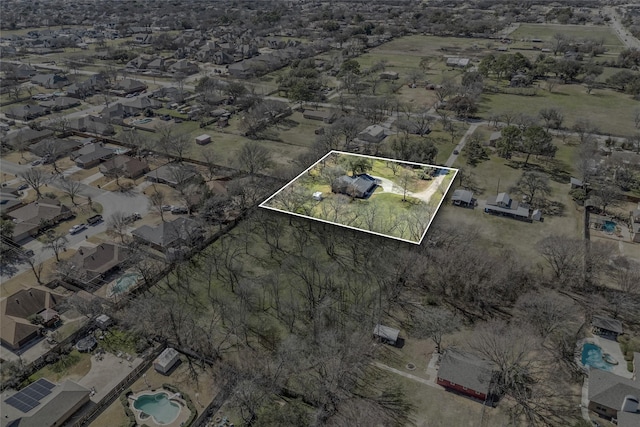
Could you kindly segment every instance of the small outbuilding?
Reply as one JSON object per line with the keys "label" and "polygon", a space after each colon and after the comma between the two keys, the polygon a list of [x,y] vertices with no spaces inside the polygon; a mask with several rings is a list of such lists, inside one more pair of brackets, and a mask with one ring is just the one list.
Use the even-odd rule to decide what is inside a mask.
{"label": "small outbuilding", "polygon": [[536,209],[532,211],[531,219],[534,221],[542,221],[542,214],[541,210],[537,209]]}
{"label": "small outbuilding", "polygon": [[318,201],[322,201],[323,200],[323,196],[322,192],[318,191],[316,192],[314,192],[312,196],[314,200]]}
{"label": "small outbuilding", "polygon": [[210,143],[211,141],[211,136],[206,134],[204,134],[197,137],[196,138],[196,144],[201,145],[205,145]]}
{"label": "small outbuilding", "polygon": [[452,199],[453,204],[457,206],[468,207],[472,207],[475,205],[475,201],[473,198],[473,192],[466,190],[462,189],[458,189],[453,192]]}
{"label": "small outbuilding", "polygon": [[399,334],[399,330],[386,326],[378,324],[374,327],[373,334],[374,338],[382,342],[393,346],[397,345]]}
{"label": "small outbuilding", "polygon": [[622,323],[618,320],[610,318],[610,317],[594,315],[591,322],[592,327],[595,334],[616,339],[619,335],[623,333]]}
{"label": "small outbuilding", "polygon": [[179,354],[174,348],[168,347],[154,360],[153,365],[156,371],[165,375],[169,372],[180,359]]}
{"label": "small outbuilding", "polygon": [[89,335],[84,338],[78,341],[75,346],[78,351],[81,352],[90,352],[97,346],[97,342],[96,339],[91,335]]}
{"label": "small outbuilding", "polygon": [[113,324],[113,322],[112,318],[105,314],[102,314],[95,319],[96,326],[102,330],[106,330],[107,328]]}

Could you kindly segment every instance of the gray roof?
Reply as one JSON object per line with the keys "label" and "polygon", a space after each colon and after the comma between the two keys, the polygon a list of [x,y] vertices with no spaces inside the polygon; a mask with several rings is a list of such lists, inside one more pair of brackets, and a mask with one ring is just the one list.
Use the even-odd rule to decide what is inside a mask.
{"label": "gray roof", "polygon": [[460,189],[456,189],[458,190],[455,190],[452,196],[452,200],[455,201],[460,201],[466,203],[471,203],[471,201],[473,197],[473,192],[472,192],[468,190]]}
{"label": "gray roof", "polygon": [[372,191],[377,185],[376,179],[366,174],[354,176],[345,175],[337,178],[335,185],[333,186],[338,192],[349,193],[351,188],[355,189],[355,195],[359,197]]}
{"label": "gray roof", "polygon": [[374,328],[373,335],[393,342],[397,341],[400,331],[396,329],[386,326],[378,324]]}
{"label": "gray roof", "polygon": [[570,179],[570,183],[572,186],[576,186],[581,187],[583,186],[583,182],[577,178],[571,177]]}
{"label": "gray roof", "polygon": [[494,367],[491,362],[469,353],[450,348],[446,350],[440,363],[440,367],[438,371],[438,378],[445,380],[483,394],[488,394],[493,373]]}
{"label": "gray roof", "polygon": [[640,396],[640,381],[625,378],[603,370],[591,368],[589,373],[588,392],[588,399],[593,402],[609,408],[619,410],[621,407],[625,396],[630,395]]}
{"label": "gray roof", "polygon": [[154,363],[159,365],[165,368],[172,366],[177,360],[175,359],[180,355],[174,348],[168,347],[155,359]]}
{"label": "gray roof", "polygon": [[166,248],[181,241],[189,241],[201,234],[199,231],[199,226],[194,220],[180,217],[171,222],[163,222],[155,227],[144,225],[133,231],[132,235],[150,243]]}
{"label": "gray roof", "polygon": [[5,403],[6,398],[2,400],[1,411],[3,415],[0,419],[0,427],[12,426],[27,427],[37,427],[58,425],[62,425],[71,411],[89,401],[90,390],[70,380],[66,380],[63,384],[55,386],[49,395],[42,399],[40,404],[25,414]]}
{"label": "gray roof", "polygon": [[593,317],[591,322],[592,326],[605,330],[613,332],[620,334],[623,333],[623,329],[622,324],[619,320],[614,319],[604,316],[597,316],[593,316]]}
{"label": "gray roof", "polygon": [[105,159],[115,154],[115,150],[111,149],[105,147],[99,143],[93,143],[84,146],[78,150],[71,153],[71,158],[78,162],[85,163],[89,163],[96,160],[101,159]]}

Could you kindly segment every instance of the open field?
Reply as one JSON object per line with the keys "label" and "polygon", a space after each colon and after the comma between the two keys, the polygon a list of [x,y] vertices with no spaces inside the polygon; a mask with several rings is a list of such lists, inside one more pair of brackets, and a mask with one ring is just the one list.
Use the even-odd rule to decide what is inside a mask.
{"label": "open field", "polygon": [[560,33],[565,35],[572,39],[588,39],[603,40],[605,47],[618,48],[625,46],[610,26],[581,25],[543,24],[524,23],[519,25],[518,29],[510,34],[510,38],[514,40],[524,40],[539,39],[545,42],[551,42],[555,34]]}
{"label": "open field", "polygon": [[560,85],[551,93],[540,88],[535,96],[526,96],[506,94],[483,94],[480,106],[479,115],[486,119],[493,114],[507,112],[518,112],[536,117],[542,108],[556,108],[565,115],[563,126],[570,128],[578,119],[588,118],[590,122],[598,127],[601,133],[619,136],[627,136],[635,132],[633,117],[634,112],[638,107],[638,102],[633,100],[630,96],[606,89],[596,89],[589,95],[581,85]]}
{"label": "open field", "polygon": [[[413,164],[337,152],[333,152],[326,156],[262,204],[261,207],[301,216],[416,243],[420,242],[455,174],[453,170],[439,170],[425,165],[417,170]],[[346,182],[345,186],[335,190],[342,182]],[[310,195],[320,193],[319,200]],[[366,166],[355,166],[364,162]]]}

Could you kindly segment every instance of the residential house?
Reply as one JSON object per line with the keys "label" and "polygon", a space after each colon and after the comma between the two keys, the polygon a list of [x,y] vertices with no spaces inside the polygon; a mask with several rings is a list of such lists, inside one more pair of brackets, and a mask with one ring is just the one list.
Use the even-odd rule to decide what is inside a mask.
{"label": "residential house", "polygon": [[115,156],[115,150],[106,147],[101,143],[91,143],[84,146],[78,150],[72,152],[70,156],[71,160],[75,161],[76,165],[82,168],[87,169],[91,168],[108,159]]}
{"label": "residential house", "polygon": [[458,189],[453,192],[452,199],[453,204],[457,206],[465,207],[469,207],[473,208],[475,205],[475,199],[473,199],[473,192],[463,189]]}
{"label": "residential house", "polygon": [[137,80],[131,79],[124,79],[117,82],[112,86],[111,91],[114,94],[120,96],[125,96],[132,93],[141,92],[147,89],[147,86],[143,83]]}
{"label": "residential house", "polygon": [[138,56],[127,63],[125,68],[128,70],[136,71],[137,70],[142,70],[147,69],[148,65],[152,60],[150,57],[146,56]]}
{"label": "residential house", "polygon": [[85,283],[90,283],[100,279],[103,279],[118,269],[126,260],[129,255],[124,247],[109,243],[103,243],[95,247],[80,247],[74,255],[68,261],[73,267],[74,274],[73,279],[79,280]]}
{"label": "residential house", "polygon": [[378,181],[369,175],[364,174],[353,176],[348,176],[346,175],[339,177],[332,182],[332,192],[344,194],[356,198],[366,199],[374,192],[378,185]]}
{"label": "residential house", "polygon": [[313,110],[306,110],[303,112],[303,116],[305,119],[322,121],[328,124],[332,123],[336,118],[336,113],[331,111]]}
{"label": "residential house", "polygon": [[[53,325],[58,319],[58,315],[55,309],[65,298],[61,295],[45,289],[33,288],[22,289],[0,301],[0,337],[3,344],[13,350],[17,350],[39,336],[43,329],[43,324]],[[41,316],[42,324],[38,324],[31,321],[37,315]],[[41,314],[45,314],[46,320]]]}
{"label": "residential house", "polygon": [[199,71],[198,67],[195,63],[188,61],[185,59],[181,59],[173,64],[168,68],[169,72],[176,74],[189,75],[195,74]]}
{"label": "residential house", "polygon": [[529,206],[525,204],[520,204],[516,201],[512,200],[508,193],[502,193],[498,194],[495,198],[488,199],[486,202],[485,213],[489,213],[495,215],[505,216],[525,221],[529,221]]}
{"label": "residential house", "polygon": [[366,128],[357,135],[357,139],[369,143],[379,143],[386,137],[385,128],[379,125],[371,125]]}
{"label": "residential house", "polygon": [[136,179],[148,172],[149,172],[149,165],[145,162],[133,157],[126,155],[119,155],[106,161],[99,166],[99,169],[102,174],[106,176],[113,176],[117,175],[131,179]]}
{"label": "residential house", "polygon": [[124,107],[130,111],[132,115],[140,114],[149,109],[154,110],[162,107],[161,102],[147,96],[142,96],[144,97],[139,97],[122,101],[121,103]]}
{"label": "residential house", "polygon": [[57,74],[38,74],[33,76],[30,83],[36,84],[45,88],[50,89],[59,89],[64,87],[70,85],[70,82],[66,76],[61,76]]}
{"label": "residential house", "polygon": [[27,121],[37,118],[50,113],[50,110],[37,105],[21,105],[19,106],[12,107],[5,111],[5,114],[7,118],[18,120]]}
{"label": "residential house", "polygon": [[107,87],[107,82],[103,75],[96,74],[81,82],[75,83],[66,88],[67,95],[74,98],[85,99],[85,98],[94,94]]}
{"label": "residential house", "polygon": [[71,118],[70,117],[68,125],[70,129],[83,133],[93,134],[107,136],[115,134],[115,129],[107,120],[100,117],[90,116],[84,116]]}
{"label": "residential house", "polygon": [[615,340],[618,336],[623,333],[623,328],[622,324],[619,320],[613,319],[609,317],[604,316],[594,315],[591,322],[593,332],[598,335],[611,338]]}
{"label": "residential house", "polygon": [[633,242],[640,243],[640,202],[637,209],[630,212],[630,225],[631,239]]}
{"label": "residential house", "polygon": [[156,226],[144,225],[132,231],[132,235],[135,240],[141,243],[146,244],[157,250],[164,252],[172,248],[183,246],[189,247],[202,238],[203,234],[202,229],[198,223],[192,219],[181,217],[169,222],[163,222]]}
{"label": "residential house", "polygon": [[81,141],[67,138],[46,138],[30,146],[29,151],[37,156],[44,158],[45,163],[50,163],[59,158],[65,156],[78,149],[83,145]]}
{"label": "residential house", "polygon": [[640,396],[640,381],[637,379],[628,379],[606,371],[594,368],[590,368],[588,382],[588,409],[607,419],[617,419],[619,427],[637,427],[640,423],[640,414],[637,409],[637,402],[633,412],[629,410],[624,415],[622,410],[626,396],[633,396],[637,400],[637,396]]}
{"label": "residential house", "polygon": [[78,106],[81,104],[79,100],[75,98],[69,97],[57,97],[52,100],[40,102],[39,105],[47,110],[56,111],[64,110]]}
{"label": "residential house", "polygon": [[234,57],[231,55],[223,51],[216,51],[213,55],[213,61],[216,65],[220,65],[231,64],[234,62]]}
{"label": "residential house", "polygon": [[468,66],[470,62],[470,58],[454,57],[449,57],[448,59],[447,57],[446,65],[450,67],[458,67],[463,68]]}
{"label": "residential house", "polygon": [[243,79],[253,77],[256,73],[255,68],[252,66],[250,61],[245,60],[237,62],[228,66],[228,72],[232,77],[239,78]]}
{"label": "residential house", "polygon": [[437,377],[437,384],[449,389],[465,395],[482,401],[486,401],[491,398],[491,386],[495,369],[492,363],[473,354],[464,352],[449,347],[444,353],[440,362]]}
{"label": "residential house", "polygon": [[3,139],[1,143],[15,149],[20,149],[20,148],[31,144],[53,135],[53,131],[46,129],[38,130],[25,127],[14,132],[7,134]]}
{"label": "residential house", "polygon": [[70,379],[61,384],[55,384],[44,378],[41,378],[19,391],[6,393],[0,403],[0,411],[3,415],[0,420],[0,427],[28,427],[61,426],[75,413],[90,402],[91,391]]}
{"label": "residential house", "polygon": [[160,57],[157,57],[149,62],[146,66],[147,69],[151,70],[164,71],[166,70],[166,66],[164,58]]}
{"label": "residential house", "polygon": [[70,218],[74,215],[70,208],[62,204],[58,200],[43,198],[39,200],[14,210],[8,213],[8,217],[13,218],[15,224],[13,241],[19,242],[29,237],[35,236],[43,230],[60,222]]}
{"label": "residential house", "polygon": [[385,71],[379,74],[379,78],[382,80],[397,80],[399,79],[399,75],[397,72],[391,71]]}
{"label": "residential house", "polygon": [[187,95],[190,93],[185,90],[181,90],[175,87],[162,87],[153,92],[149,97],[155,98],[163,102],[176,103],[182,103]]}
{"label": "residential house", "polygon": [[170,163],[159,167],[152,171],[147,173],[145,176],[148,181],[166,184],[174,188],[185,183],[190,181],[198,176],[198,173],[193,166],[185,164]]}
{"label": "residential house", "polygon": [[0,190],[0,214],[4,216],[5,214],[23,206],[22,201],[19,196],[19,192],[17,189],[13,189],[6,187],[2,187]]}

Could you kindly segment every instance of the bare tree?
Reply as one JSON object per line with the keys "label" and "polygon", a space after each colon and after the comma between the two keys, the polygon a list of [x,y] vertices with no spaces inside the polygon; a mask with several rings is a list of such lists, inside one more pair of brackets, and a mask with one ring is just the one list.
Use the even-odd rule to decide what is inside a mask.
{"label": "bare tree", "polygon": [[533,206],[539,206],[544,204],[547,198],[551,193],[551,189],[548,178],[544,173],[537,172],[524,171],[517,183],[517,190],[526,197],[527,202]]}
{"label": "bare tree", "polygon": [[445,308],[439,307],[434,308],[426,307],[416,313],[414,321],[414,335],[419,338],[429,338],[433,340],[436,346],[437,353],[441,354],[441,345],[443,337],[448,334],[455,332],[460,326],[460,322],[450,311]]}
{"label": "bare tree", "polygon": [[36,192],[37,199],[40,199],[42,196],[40,190],[41,187],[49,182],[49,176],[39,169],[32,168],[24,172],[18,174],[18,176],[24,180],[27,184],[33,188]]}
{"label": "bare tree", "polygon": [[125,239],[126,231],[129,223],[128,219],[128,215],[121,211],[117,211],[111,214],[107,220],[107,229],[112,232],[119,236],[122,243],[124,243]]}
{"label": "bare tree", "polygon": [[551,128],[555,129],[559,129],[562,125],[563,119],[564,121],[564,116],[561,111],[555,108],[542,108],[539,113],[540,117],[544,120],[547,133]]}
{"label": "bare tree", "polygon": [[70,198],[73,205],[77,207],[76,198],[81,190],[82,184],[78,181],[76,181],[68,177],[64,177],[58,181],[61,188]]}
{"label": "bare tree", "polygon": [[403,197],[402,201],[406,201],[406,195],[412,191],[415,185],[416,181],[416,176],[414,172],[404,167],[399,174],[398,184],[402,189],[403,193]]}
{"label": "bare tree", "polygon": [[61,262],[59,256],[62,251],[66,251],[66,246],[68,242],[67,237],[59,232],[55,232],[51,233],[46,233],[44,239],[45,243],[44,247],[53,250],[57,262]]}
{"label": "bare tree", "polygon": [[596,206],[602,207],[602,213],[606,215],[606,208],[612,206],[616,206],[622,199],[622,195],[618,187],[614,185],[603,185],[593,191],[591,198]]}
{"label": "bare tree", "polygon": [[557,235],[553,235],[544,238],[537,243],[537,249],[545,260],[553,272],[554,280],[562,284],[570,284],[582,276],[583,272],[586,253],[585,252],[585,245],[583,241],[569,236]]}
{"label": "bare tree", "polygon": [[266,147],[255,141],[249,141],[243,145],[243,146],[237,153],[236,162],[251,175],[258,173],[271,165],[271,153]]}
{"label": "bare tree", "polygon": [[166,197],[164,193],[157,190],[157,189],[154,185],[154,191],[149,197],[149,206],[153,209],[158,212],[163,222],[165,221],[164,216],[164,212],[163,207],[166,203]]}

